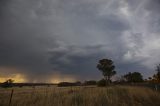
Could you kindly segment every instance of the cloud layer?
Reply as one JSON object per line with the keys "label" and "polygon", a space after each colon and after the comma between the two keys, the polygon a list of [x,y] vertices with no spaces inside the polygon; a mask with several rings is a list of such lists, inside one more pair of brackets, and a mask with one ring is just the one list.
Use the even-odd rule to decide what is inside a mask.
{"label": "cloud layer", "polygon": [[66,0],[18,0],[1,0],[0,3],[0,66],[3,67],[10,66],[22,69],[23,70],[9,71],[10,74],[20,73],[25,75],[31,81],[39,80],[42,81],[47,81],[54,79],[55,75],[60,76],[59,79],[64,77],[76,80],[99,79],[101,78],[101,73],[96,69],[96,65],[99,59],[104,58],[110,58],[114,60],[116,65],[116,69],[119,74],[123,74],[129,71],[137,71],[142,72],[145,76],[149,76],[154,73],[154,66],[159,63],[160,51],[160,16],[159,12],[160,8],[160,4],[159,0],[118,0]]}

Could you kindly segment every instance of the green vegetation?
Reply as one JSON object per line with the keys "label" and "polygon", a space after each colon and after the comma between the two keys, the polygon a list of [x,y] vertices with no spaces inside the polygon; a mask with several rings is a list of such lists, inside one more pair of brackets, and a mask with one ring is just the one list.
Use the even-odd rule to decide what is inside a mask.
{"label": "green vegetation", "polygon": [[135,83],[139,82],[143,82],[143,75],[142,77],[141,73],[137,72],[132,72],[134,73],[129,72],[128,74],[124,75],[125,80],[130,83],[132,82]]}
{"label": "green vegetation", "polygon": [[102,73],[108,85],[111,81],[111,77],[115,75],[116,73],[115,69],[114,71],[115,67],[112,60],[108,59],[101,59],[103,60],[99,60],[99,62],[97,66],[97,67]]}
{"label": "green vegetation", "polygon": [[101,80],[97,82],[97,86],[102,87],[106,86],[106,80],[105,79],[101,79]]}
{"label": "green vegetation", "polygon": [[153,75],[153,78],[150,77],[149,80],[150,78],[151,82],[156,83],[160,83],[160,64],[158,65],[157,66],[155,72],[156,70],[156,74]]}
{"label": "green vegetation", "polygon": [[14,80],[10,79],[6,80],[5,82],[3,82],[1,86],[5,88],[12,87],[13,85]]}
{"label": "green vegetation", "polygon": [[96,85],[98,83],[96,81],[92,80],[88,81],[86,81],[85,80],[84,85],[88,86],[86,85]]}

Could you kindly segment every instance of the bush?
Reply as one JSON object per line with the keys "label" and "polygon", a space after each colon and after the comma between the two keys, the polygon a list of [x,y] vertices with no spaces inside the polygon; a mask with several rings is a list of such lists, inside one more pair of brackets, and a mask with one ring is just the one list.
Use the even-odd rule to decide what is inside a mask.
{"label": "bush", "polygon": [[106,86],[106,80],[105,79],[101,79],[101,80],[97,82],[97,86],[101,86],[100,87]]}
{"label": "bush", "polygon": [[13,87],[13,84],[14,80],[10,79],[6,80],[5,82],[3,82],[1,86],[4,88]]}
{"label": "bush", "polygon": [[80,86],[81,84],[81,82],[77,82],[73,83],[69,82],[60,82],[58,85],[58,87],[62,87],[73,86]]}
{"label": "bush", "polygon": [[143,82],[143,75],[142,77],[141,73],[137,72],[132,72],[134,73],[129,72],[128,74],[124,75],[124,79],[125,78],[127,82],[131,83],[132,81],[134,83]]}
{"label": "bush", "polygon": [[92,80],[88,81],[86,81],[85,80],[84,85],[96,85],[98,83],[96,81]]}

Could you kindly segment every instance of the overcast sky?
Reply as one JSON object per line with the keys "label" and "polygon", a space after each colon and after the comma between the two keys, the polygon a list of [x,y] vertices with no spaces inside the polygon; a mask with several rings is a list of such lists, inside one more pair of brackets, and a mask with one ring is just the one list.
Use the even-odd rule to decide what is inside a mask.
{"label": "overcast sky", "polygon": [[[0,77],[10,76],[19,74],[24,76],[29,81],[42,81],[60,80],[64,81],[77,80],[102,79],[101,73],[96,69],[96,65],[99,59],[105,58],[109,58],[113,60],[116,66],[116,70],[119,75],[124,74],[130,71],[137,71],[142,73],[146,77],[150,76],[154,73],[154,69],[157,64],[160,63],[160,13],[159,15],[160,7],[160,0],[0,0],[0,68]],[[14,67],[14,70],[11,69],[5,70],[1,67]]]}

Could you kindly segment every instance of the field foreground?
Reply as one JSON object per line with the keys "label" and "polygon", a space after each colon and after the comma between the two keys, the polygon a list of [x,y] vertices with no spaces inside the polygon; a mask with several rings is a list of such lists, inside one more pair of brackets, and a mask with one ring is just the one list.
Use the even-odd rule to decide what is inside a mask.
{"label": "field foreground", "polygon": [[[99,87],[68,87],[64,88],[52,87],[39,87],[33,88],[29,87],[17,88],[4,89],[0,88],[0,106],[51,106],[160,106],[160,94],[158,91],[154,91],[148,88],[140,87],[119,86],[114,86],[112,87],[101,88]],[[12,100],[11,97],[11,89],[14,89]],[[10,103],[10,98],[11,100],[11,102]]]}

